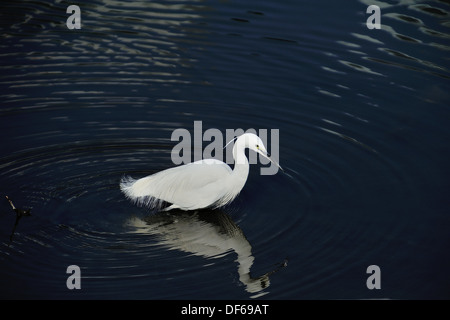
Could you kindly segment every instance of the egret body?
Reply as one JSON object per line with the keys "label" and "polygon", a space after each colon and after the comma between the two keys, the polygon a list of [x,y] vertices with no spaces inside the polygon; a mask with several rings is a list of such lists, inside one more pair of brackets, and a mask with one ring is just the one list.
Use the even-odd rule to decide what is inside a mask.
{"label": "egret body", "polygon": [[247,179],[249,171],[249,163],[245,153],[246,147],[264,156],[279,167],[277,163],[270,159],[262,141],[256,134],[246,133],[237,138],[233,148],[233,157],[235,162],[233,171],[225,162],[214,159],[206,159],[167,169],[137,180],[130,177],[123,177],[120,183],[121,190],[127,197],[138,204],[153,208],[160,209],[164,202],[172,204],[163,210],[179,209],[184,210],[192,210],[204,208],[217,208],[225,205],[233,201],[243,188]]}

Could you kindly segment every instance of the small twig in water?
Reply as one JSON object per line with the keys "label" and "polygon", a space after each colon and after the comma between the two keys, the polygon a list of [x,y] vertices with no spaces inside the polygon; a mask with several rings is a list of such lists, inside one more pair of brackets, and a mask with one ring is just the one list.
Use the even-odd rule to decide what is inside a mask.
{"label": "small twig in water", "polygon": [[10,236],[10,241],[12,241],[13,236],[15,232],[15,230],[18,224],[20,219],[24,216],[31,216],[31,212],[30,214],[31,209],[27,209],[25,210],[18,208],[15,207],[11,199],[7,196],[6,197],[6,198],[14,211],[16,214],[16,219],[12,232]]}

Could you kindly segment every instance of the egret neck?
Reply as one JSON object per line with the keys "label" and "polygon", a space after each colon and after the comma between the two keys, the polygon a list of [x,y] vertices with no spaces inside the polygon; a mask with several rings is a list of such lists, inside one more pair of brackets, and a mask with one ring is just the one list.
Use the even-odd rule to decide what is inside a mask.
{"label": "egret neck", "polygon": [[246,143],[245,138],[242,136],[238,138],[233,148],[233,157],[235,162],[233,171],[231,175],[231,179],[236,189],[240,191],[244,186],[248,176],[249,170],[249,163],[247,158],[245,154]]}

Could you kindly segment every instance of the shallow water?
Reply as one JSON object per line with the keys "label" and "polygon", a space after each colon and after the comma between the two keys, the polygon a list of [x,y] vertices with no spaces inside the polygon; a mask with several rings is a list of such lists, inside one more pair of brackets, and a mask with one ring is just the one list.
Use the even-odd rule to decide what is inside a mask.
{"label": "shallow water", "polygon": [[[58,1],[3,1],[1,13],[0,122],[3,134],[0,161],[1,197],[9,196],[17,207],[32,207],[31,215],[18,220],[5,199],[0,207],[0,298],[127,299],[350,299],[384,298],[401,299],[450,299],[449,254],[450,133],[449,4],[445,1],[353,1],[343,6],[334,1],[249,1],[77,1],[81,11],[81,30],[70,30],[66,27],[67,5]],[[193,132],[195,121],[202,121],[203,129],[279,129],[279,163],[286,170],[275,175],[259,175],[261,164],[253,165],[242,193],[231,205],[215,211],[155,213],[133,205],[120,193],[119,180],[125,174],[140,177],[171,167],[172,132],[179,127]],[[368,30],[366,7],[376,3],[381,9],[381,29]],[[77,264],[81,270],[81,290],[68,290],[66,268]],[[381,290],[368,290],[366,268],[377,264],[381,271]]]}

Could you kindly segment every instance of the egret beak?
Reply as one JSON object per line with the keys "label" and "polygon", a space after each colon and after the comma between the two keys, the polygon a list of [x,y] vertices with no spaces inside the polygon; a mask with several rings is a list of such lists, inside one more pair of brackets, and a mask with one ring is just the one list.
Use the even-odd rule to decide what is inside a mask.
{"label": "egret beak", "polygon": [[257,152],[264,157],[274,164],[280,169],[283,171],[285,171],[282,168],[277,162],[270,158],[270,156],[267,152],[260,149],[258,149]]}

